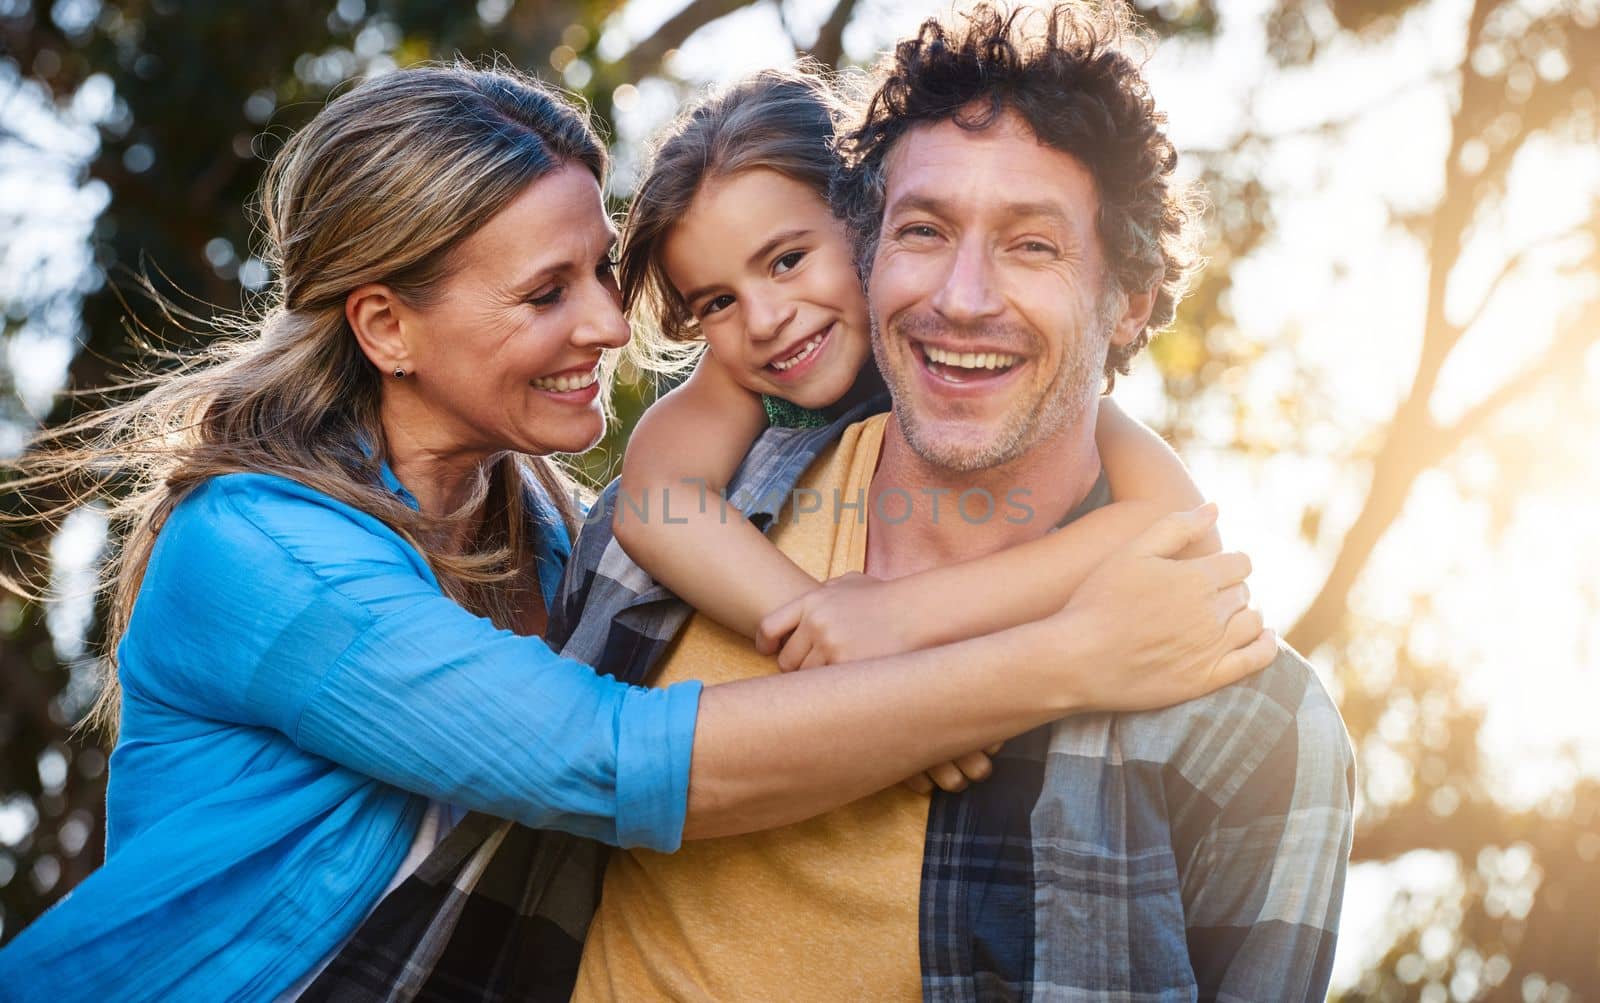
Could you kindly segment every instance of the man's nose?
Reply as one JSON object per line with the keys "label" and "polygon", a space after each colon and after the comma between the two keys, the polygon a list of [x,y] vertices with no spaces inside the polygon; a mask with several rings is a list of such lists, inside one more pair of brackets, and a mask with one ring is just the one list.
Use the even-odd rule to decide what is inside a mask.
{"label": "man's nose", "polygon": [[793,319],[796,312],[794,304],[785,297],[768,293],[747,294],[744,302],[745,314],[745,325],[749,338],[756,342],[764,342],[776,339]]}
{"label": "man's nose", "polygon": [[985,242],[967,237],[957,245],[950,267],[932,301],[933,308],[944,318],[952,323],[967,324],[994,317],[1002,311],[1003,304],[997,289],[992,259]]}

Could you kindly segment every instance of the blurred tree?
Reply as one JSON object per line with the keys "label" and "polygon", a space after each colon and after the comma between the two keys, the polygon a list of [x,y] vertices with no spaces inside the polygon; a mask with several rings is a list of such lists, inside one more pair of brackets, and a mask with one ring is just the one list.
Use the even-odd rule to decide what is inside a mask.
{"label": "blurred tree", "polygon": [[[1351,998],[1388,1000],[1554,998],[1600,985],[1600,920],[1586,905],[1599,891],[1598,787],[1580,783],[1557,811],[1510,811],[1494,801],[1477,751],[1481,712],[1460,697],[1453,670],[1412,657],[1405,632],[1350,618],[1350,599],[1379,543],[1401,515],[1418,477],[1471,446],[1509,469],[1519,451],[1507,420],[1532,390],[1555,388],[1600,331],[1592,298],[1546,346],[1507,346],[1506,380],[1459,416],[1442,421],[1431,406],[1440,373],[1506,282],[1539,258],[1539,247],[1512,251],[1466,313],[1447,311],[1445,293],[1462,279],[1462,256],[1502,199],[1517,155],[1538,138],[1593,144],[1600,65],[1600,14],[1594,0],[1476,0],[1464,19],[1437,204],[1395,218],[1429,253],[1421,352],[1407,394],[1383,427],[1348,450],[1347,460],[1370,470],[1365,500],[1351,523],[1335,527],[1312,502],[1301,521],[1308,539],[1336,545],[1328,576],[1288,639],[1339,667],[1340,702],[1359,748],[1403,764],[1414,780],[1405,798],[1368,796],[1356,850],[1358,860],[1388,861],[1419,848],[1443,851],[1462,861],[1463,898],[1409,928]],[[252,255],[248,202],[279,136],[307,120],[342,79],[431,57],[493,52],[584,92],[608,120],[616,88],[654,73],[700,29],[755,2],[690,0],[631,48],[607,60],[599,41],[624,0],[481,0],[475,6],[404,0],[215,5],[190,1],[0,0],[0,178],[73,158],[43,146],[15,110],[33,100],[66,116],[89,114],[99,141],[74,184],[106,193],[91,239],[94,261],[85,282],[47,277],[0,287],[9,346],[48,330],[78,339],[67,380],[71,387],[102,387],[134,356],[125,321],[130,308],[103,280],[158,269],[167,291],[230,310],[268,278]],[[9,599],[0,602],[0,812],[25,824],[0,823],[0,942],[8,938],[99,863],[105,753],[69,731],[92,695],[93,659],[53,641],[38,607]],[[1258,172],[1263,152],[1282,137],[1248,133],[1202,159],[1216,207],[1208,271],[1153,354],[1172,403],[1168,431],[1177,442],[1197,437],[1198,415],[1263,354],[1292,352],[1292,344],[1264,344],[1242,332],[1232,313],[1233,266],[1264,245],[1278,198]],[[1268,44],[1281,67],[1312,66],[1339,45],[1379,45],[1401,19],[1446,0],[1279,0],[1269,19]],[[793,47],[834,65],[844,60],[846,30],[865,3],[837,0],[815,31],[795,31],[782,2],[775,6]],[[1208,38],[1220,27],[1213,0],[1139,5],[1162,34]],[[649,391],[633,385],[618,392],[619,425],[585,467],[595,480],[606,477]],[[1335,407],[1311,373],[1281,399],[1283,427],[1304,429]],[[0,233],[0,253],[10,263],[39,219],[23,210]],[[1565,265],[1596,272],[1598,211],[1574,235],[1588,254]],[[1253,436],[1241,420],[1235,449],[1262,454],[1283,445]],[[15,403],[10,367],[0,366],[7,421],[29,421]],[[60,422],[75,404],[64,397],[42,421]],[[162,328],[181,350],[185,332]]]}
{"label": "blurred tree", "polygon": [[[1439,46],[1456,57],[1436,79],[1449,95],[1438,107],[1448,134],[1432,205],[1390,209],[1391,226],[1423,248],[1427,269],[1415,368],[1390,418],[1342,449],[1336,458],[1365,477],[1353,520],[1336,525],[1323,517],[1323,499],[1306,499],[1302,533],[1333,555],[1325,578],[1286,637],[1298,649],[1336,667],[1340,705],[1363,761],[1364,803],[1353,854],[1357,862],[1390,862],[1415,851],[1439,851],[1459,862],[1461,896],[1403,924],[1397,943],[1346,998],[1394,1001],[1600,999],[1600,866],[1600,785],[1582,779],[1535,810],[1511,809],[1498,802],[1478,740],[1484,710],[1462,695],[1458,670],[1414,657],[1411,630],[1433,616],[1428,596],[1417,597],[1402,629],[1354,613],[1352,601],[1380,544],[1403,514],[1420,477],[1471,458],[1492,465],[1494,526],[1503,527],[1540,444],[1559,457],[1563,437],[1593,444],[1582,423],[1584,361],[1600,341],[1600,202],[1591,202],[1574,227],[1521,247],[1503,247],[1509,186],[1515,169],[1536,149],[1594,147],[1600,94],[1600,5],[1592,0],[1476,0],[1461,6],[1460,37]],[[1295,357],[1295,334],[1268,343],[1243,333],[1230,308],[1235,264],[1262,246],[1283,196],[1259,180],[1265,155],[1291,137],[1247,130],[1223,148],[1200,154],[1215,206],[1208,268],[1172,330],[1152,346],[1170,402],[1168,433],[1178,442],[1200,439],[1195,427],[1224,394],[1236,399],[1242,372],[1260,356]],[[1309,72],[1359,51],[1378,52],[1406,18],[1437,14],[1441,0],[1276,0],[1266,23],[1270,56],[1280,69]],[[1500,380],[1455,414],[1436,399],[1441,377],[1511,285],[1533,273],[1568,280],[1561,292],[1573,302],[1548,339],[1532,328],[1496,342]],[[1236,414],[1234,451],[1261,454],[1287,449],[1325,456],[1327,448],[1310,440],[1338,409],[1313,369],[1301,368],[1292,387],[1273,402],[1275,420],[1262,424]],[[1335,140],[1386,108],[1383,102],[1308,131]],[[1402,353],[1380,361],[1387,366],[1410,364]],[[1580,210],[1593,191],[1573,193]],[[1393,914],[1407,917],[1409,902],[1399,901]],[[1387,790],[1399,772],[1403,794]],[[1420,141],[1407,157],[1434,148]]]}

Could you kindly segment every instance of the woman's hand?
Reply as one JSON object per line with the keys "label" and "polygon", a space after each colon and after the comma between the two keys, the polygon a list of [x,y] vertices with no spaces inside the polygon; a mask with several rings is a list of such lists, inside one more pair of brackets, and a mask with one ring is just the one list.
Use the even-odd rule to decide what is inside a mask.
{"label": "woman's hand", "polygon": [[1192,511],[1166,516],[1094,570],[1055,619],[1066,629],[1080,631],[1094,654],[1086,671],[1079,672],[1080,697],[1085,710],[1131,711],[1163,707],[1197,697],[1265,668],[1277,655],[1277,638],[1250,604],[1245,580],[1252,567],[1243,553],[1227,552],[1186,560],[1173,557],[1209,532],[1216,519],[1216,506],[1208,504]]}

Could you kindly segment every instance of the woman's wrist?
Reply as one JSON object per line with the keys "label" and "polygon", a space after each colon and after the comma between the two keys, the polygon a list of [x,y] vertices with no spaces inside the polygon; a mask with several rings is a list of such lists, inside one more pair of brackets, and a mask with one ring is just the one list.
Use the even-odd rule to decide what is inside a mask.
{"label": "woman's wrist", "polygon": [[1097,681],[1103,677],[1103,668],[1087,640],[1092,631],[1071,609],[1044,619],[1027,623],[977,639],[979,643],[992,642],[1002,645],[999,656],[1010,675],[1039,709],[1048,711],[1050,721],[1100,708],[1095,696]]}

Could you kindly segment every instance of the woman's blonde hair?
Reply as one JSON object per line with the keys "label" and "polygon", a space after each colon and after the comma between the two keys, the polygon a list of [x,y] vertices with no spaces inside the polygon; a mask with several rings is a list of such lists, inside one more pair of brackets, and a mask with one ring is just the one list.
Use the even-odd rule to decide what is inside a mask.
{"label": "woman's blonde hair", "polygon": [[843,166],[835,138],[848,110],[829,71],[814,62],[803,62],[793,67],[766,69],[716,90],[682,113],[657,137],[624,225],[617,273],[626,309],[636,323],[631,357],[645,370],[670,373],[679,371],[698,354],[700,333],[686,305],[666,275],[662,259],[664,244],[674,225],[688,212],[696,195],[708,181],[758,168],[773,170],[814,190],[825,202]]}
{"label": "woman's blonde hair", "polygon": [[[603,185],[608,157],[585,112],[559,92],[512,69],[455,64],[409,68],[364,81],[332,101],[287,141],[268,169],[260,194],[263,255],[275,275],[269,291],[251,315],[210,322],[222,336],[172,367],[116,388],[133,394],[39,436],[18,462],[11,489],[62,500],[31,516],[51,524],[85,501],[108,500],[112,543],[105,584],[113,592],[107,636],[107,679],[89,720],[115,735],[120,698],[114,667],[115,647],[124,631],[158,532],[176,504],[205,479],[232,472],[260,472],[287,477],[379,518],[420,550],[452,599],[508,627],[526,590],[536,588],[536,527],[525,492],[541,490],[570,529],[575,529],[574,492],[570,476],[552,459],[509,453],[489,467],[461,511],[435,519],[413,510],[382,483],[380,472],[386,451],[379,411],[383,376],[363,354],[345,318],[345,297],[363,283],[382,282],[413,305],[425,306],[437,295],[461,244],[536,180],[566,164],[582,165]],[[474,517],[481,528],[461,554],[446,546],[448,527]]]}

